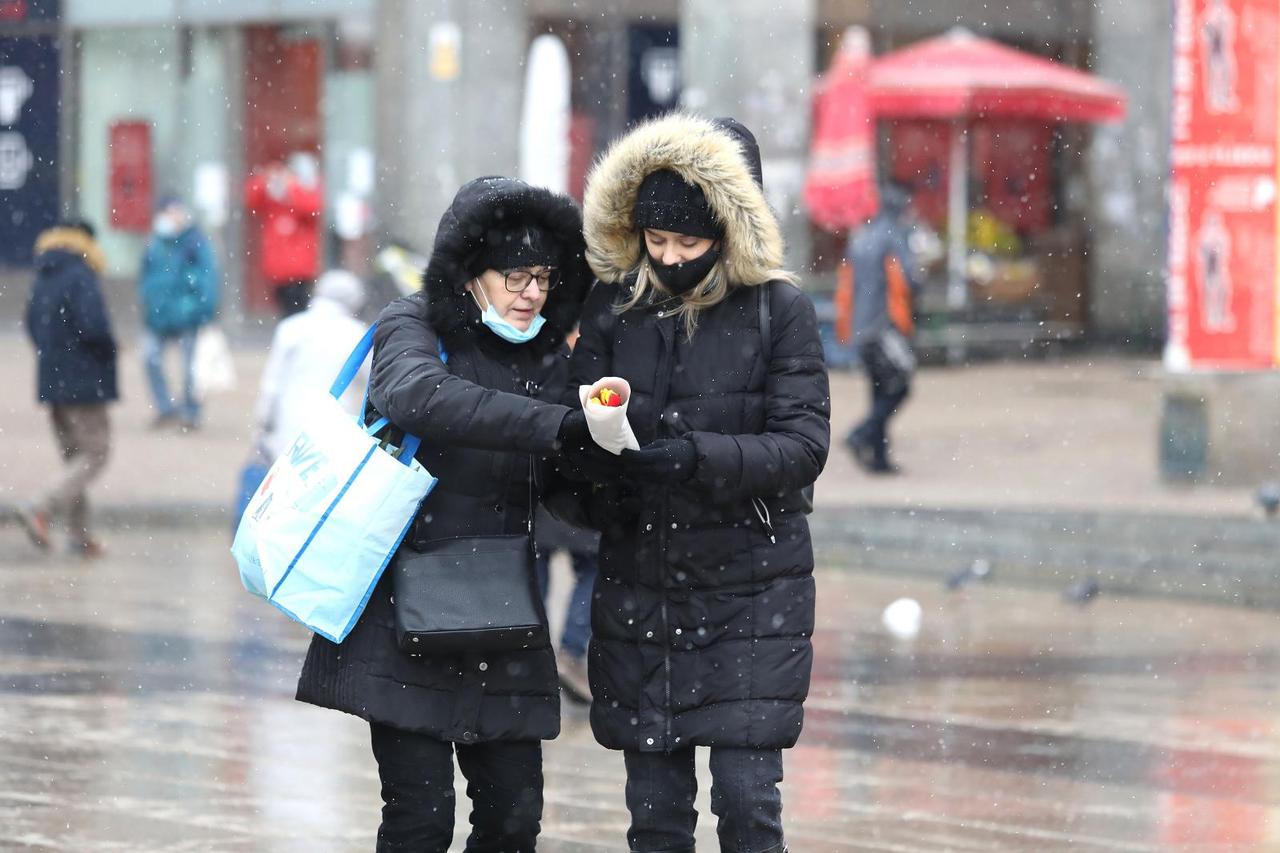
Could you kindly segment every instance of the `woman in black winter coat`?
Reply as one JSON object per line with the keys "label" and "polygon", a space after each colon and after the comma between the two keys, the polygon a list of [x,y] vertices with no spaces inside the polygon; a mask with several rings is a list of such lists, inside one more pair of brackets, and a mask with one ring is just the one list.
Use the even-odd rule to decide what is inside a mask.
{"label": "woman in black winter coat", "polygon": [[[571,199],[506,178],[482,178],[463,186],[439,225],[422,292],[391,302],[378,320],[369,393],[370,405],[397,427],[423,439],[417,458],[440,482],[422,505],[402,548],[448,537],[524,533],[542,481],[532,470],[564,440],[586,441],[585,417],[556,402],[565,397],[569,356],[563,337],[576,324],[591,276],[583,258],[580,214]],[[358,623],[340,646],[315,636],[298,683],[297,699],[357,715],[369,721],[385,802],[377,850],[447,851],[454,826],[453,752],[468,783],[473,828],[465,850],[517,853],[534,850],[542,808],[541,743],[559,734],[559,702],[555,659],[549,648],[492,654],[476,651],[458,655],[409,656],[397,648],[390,571],[376,587]]]}
{"label": "woman in black winter coat", "polygon": [[781,814],[782,749],[796,744],[809,682],[814,611],[813,561],[805,493],[825,464],[829,441],[829,390],[814,309],[782,266],[781,231],[763,196],[758,150],[753,136],[737,122],[674,114],[639,126],[611,148],[590,175],[583,212],[589,261],[600,281],[588,298],[571,367],[571,387],[618,375],[631,383],[628,419],[642,447],[609,464],[597,453],[568,453],[593,484],[583,508],[603,536],[593,610],[589,672],[593,695],[591,725],[601,745],[625,752],[631,851],[693,851],[694,746],[710,747],[713,804],[722,850],[762,853],[784,850]]}

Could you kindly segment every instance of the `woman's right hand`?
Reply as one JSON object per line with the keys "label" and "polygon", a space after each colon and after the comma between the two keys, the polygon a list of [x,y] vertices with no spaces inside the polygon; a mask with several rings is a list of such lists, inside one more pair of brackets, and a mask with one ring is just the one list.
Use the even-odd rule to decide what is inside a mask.
{"label": "woman's right hand", "polygon": [[570,449],[577,450],[594,444],[587,422],[585,414],[581,409],[571,409],[562,421],[557,434],[557,440],[561,447],[562,451]]}
{"label": "woman's right hand", "polygon": [[601,448],[588,437],[585,442],[574,442],[562,443],[557,467],[568,479],[595,484],[614,483],[620,481],[624,474],[617,457]]}

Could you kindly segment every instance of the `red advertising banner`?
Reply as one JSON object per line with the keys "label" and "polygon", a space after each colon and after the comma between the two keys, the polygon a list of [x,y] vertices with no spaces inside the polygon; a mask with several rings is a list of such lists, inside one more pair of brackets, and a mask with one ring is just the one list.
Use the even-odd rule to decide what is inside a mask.
{"label": "red advertising banner", "polygon": [[1175,0],[1174,91],[1169,233],[1169,330],[1166,362],[1170,369],[1265,369],[1277,364],[1277,235],[1277,159],[1280,52],[1280,0]]}
{"label": "red advertising banner", "polygon": [[138,121],[119,121],[111,124],[109,131],[109,203],[111,226],[119,230],[147,233],[152,224],[152,159],[151,132],[149,123]]}

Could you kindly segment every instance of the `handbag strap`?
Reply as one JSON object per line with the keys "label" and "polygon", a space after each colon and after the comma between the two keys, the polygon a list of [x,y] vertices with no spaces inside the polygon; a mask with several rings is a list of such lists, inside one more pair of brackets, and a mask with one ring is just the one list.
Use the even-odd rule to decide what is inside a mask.
{"label": "handbag strap", "polygon": [[[759,320],[762,353],[765,370],[765,388],[768,392],[768,377],[771,366],[773,342],[771,332],[771,283],[767,282],[758,288]],[[808,505],[807,513],[812,512],[813,504],[814,485],[810,484],[799,491]],[[769,520],[767,504],[760,500],[760,505],[765,507],[761,519],[770,532],[771,540],[773,537],[772,526]],[[762,511],[757,505],[756,510],[758,514]]]}
{"label": "handbag strap", "polygon": [[[329,392],[334,399],[340,399],[356,376],[362,364],[372,351],[377,324],[375,321],[366,331],[347,358],[331,386]],[[375,435],[390,424],[390,419],[382,415],[371,424],[365,425],[365,417],[369,403],[369,388],[367,382],[356,420],[368,435]],[[406,467],[410,466],[421,444],[421,438],[406,432],[396,457]]]}
{"label": "handbag strap", "polygon": [[770,281],[758,286],[758,318],[761,341],[761,345],[767,383],[772,356],[771,315],[770,298]]}
{"label": "handbag strap", "polygon": [[535,468],[534,454],[530,453],[529,457],[528,504],[527,529],[530,538],[530,542],[535,554],[535,556],[537,551],[536,538],[534,534],[534,524],[535,512],[534,508]]}

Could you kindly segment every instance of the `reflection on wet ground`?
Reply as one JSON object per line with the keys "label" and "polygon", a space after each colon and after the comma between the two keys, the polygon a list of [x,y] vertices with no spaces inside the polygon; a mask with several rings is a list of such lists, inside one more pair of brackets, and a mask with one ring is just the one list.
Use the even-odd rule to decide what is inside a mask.
{"label": "reflection on wet ground", "polygon": [[[1150,601],[1102,599],[1083,609],[1049,594],[980,586],[952,594],[930,584],[834,571],[821,574],[815,677],[802,744],[789,754],[785,786],[788,832],[793,851],[1279,849],[1280,746],[1272,705],[1280,687],[1280,618],[1275,614]],[[10,539],[0,551],[0,849],[64,850],[263,851],[370,850],[379,806],[376,776],[361,721],[293,702],[290,695],[307,636],[242,591],[221,536],[186,532],[118,537],[110,560],[93,565],[36,556]],[[557,853],[625,850],[620,757],[595,747],[582,710],[567,706],[563,736],[547,746],[547,803],[543,849]],[[910,594],[924,605],[923,632],[913,641],[894,640],[878,624],[885,603]],[[701,849],[717,849],[703,791]]]}

